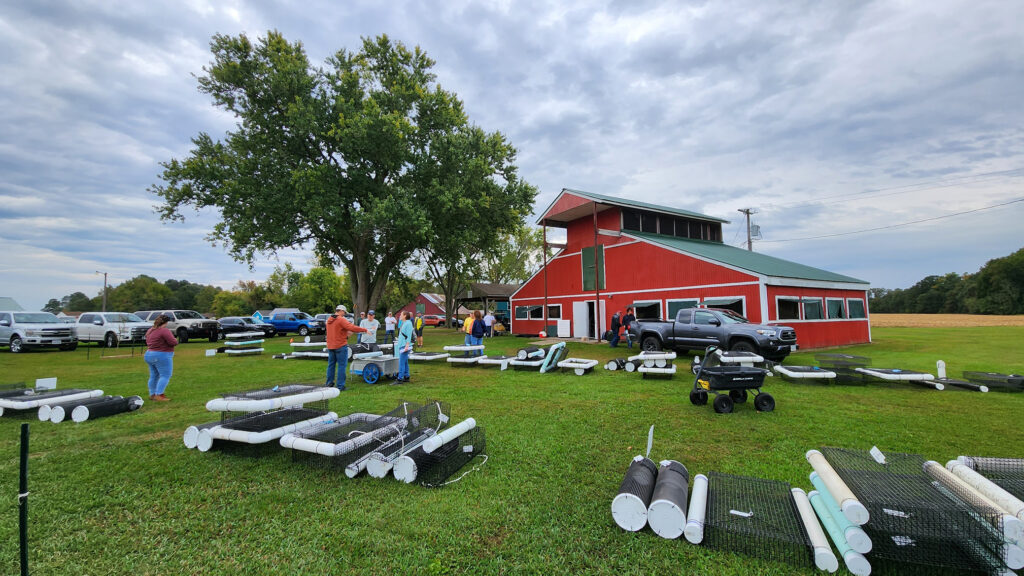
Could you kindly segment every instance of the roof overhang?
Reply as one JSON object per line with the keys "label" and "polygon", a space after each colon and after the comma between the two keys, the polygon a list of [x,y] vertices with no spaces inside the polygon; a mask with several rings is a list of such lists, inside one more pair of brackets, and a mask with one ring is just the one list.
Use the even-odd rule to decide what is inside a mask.
{"label": "roof overhang", "polygon": [[598,202],[572,192],[564,188],[538,219],[537,224],[564,228],[568,227],[568,223],[587,216],[591,216],[595,211],[595,205],[597,213],[618,208],[607,203]]}

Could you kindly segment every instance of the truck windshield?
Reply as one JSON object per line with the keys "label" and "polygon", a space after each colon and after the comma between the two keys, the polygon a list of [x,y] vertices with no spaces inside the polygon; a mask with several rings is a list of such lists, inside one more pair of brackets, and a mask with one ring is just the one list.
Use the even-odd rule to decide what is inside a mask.
{"label": "truck windshield", "polygon": [[314,318],[303,312],[297,312],[295,315],[296,318],[301,320],[308,319],[314,319]]}
{"label": "truck windshield", "polygon": [[730,324],[735,324],[750,323],[747,319],[739,315],[734,312],[726,310],[718,311],[722,317],[723,323]]}
{"label": "truck windshield", "polygon": [[143,322],[143,320],[134,314],[126,313],[110,313],[102,315],[109,322],[117,323],[132,322]]}
{"label": "truck windshield", "polygon": [[178,319],[201,319],[204,317],[197,312],[191,311],[175,311],[175,315],[176,315]]}
{"label": "truck windshield", "polygon": [[250,325],[255,324],[254,320],[251,318],[245,317],[240,318],[240,319],[243,324],[248,324]]}
{"label": "truck windshield", "polygon": [[57,324],[61,323],[55,315],[50,313],[14,313],[14,320],[18,323],[48,323]]}

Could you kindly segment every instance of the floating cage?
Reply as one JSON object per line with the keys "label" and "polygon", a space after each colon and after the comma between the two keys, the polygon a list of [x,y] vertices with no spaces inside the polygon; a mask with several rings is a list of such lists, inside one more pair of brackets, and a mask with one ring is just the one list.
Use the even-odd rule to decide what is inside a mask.
{"label": "floating cage", "polygon": [[808,380],[833,380],[837,378],[837,373],[818,366],[813,366],[785,365],[777,364],[772,369],[781,376],[785,381]]}
{"label": "floating cage", "polygon": [[870,557],[874,567],[876,558],[886,564],[901,563],[915,564],[920,569],[952,569],[964,573],[995,573],[1003,566],[1000,555],[1005,546],[1002,535],[993,529],[992,522],[998,522],[998,518],[985,516],[994,514],[974,511],[951,491],[924,472],[925,460],[919,455],[892,453],[884,454],[884,463],[880,463],[868,452],[824,447],[821,452],[839,476],[867,509],[870,519],[862,527],[873,543]]}
{"label": "floating cage", "polygon": [[966,380],[989,387],[992,391],[1024,391],[1024,375],[995,373],[994,372],[964,371],[963,375]]}
{"label": "floating cage", "polygon": [[366,469],[371,476],[377,478],[383,478],[391,471],[394,463],[397,459],[418,447],[437,434],[439,430],[449,422],[451,415],[450,406],[446,403],[430,400],[421,407],[410,413],[406,419],[407,424],[402,433],[397,435],[394,439],[380,446],[367,456]]}
{"label": "floating cage", "polygon": [[[215,446],[255,456],[264,454],[277,445],[274,441],[288,433],[318,424],[336,416],[323,410],[295,406],[267,411],[258,411],[233,417],[222,421],[219,425],[201,429],[196,440],[197,448],[202,452],[206,452]],[[215,440],[226,441],[215,444]]]}
{"label": "floating cage", "polygon": [[99,402],[76,406],[72,411],[71,416],[73,421],[77,423],[118,414],[135,411],[143,405],[143,400],[138,396],[132,396],[127,398],[119,397],[115,397]]}
{"label": "floating cage", "polygon": [[867,357],[846,354],[826,353],[815,354],[816,362],[823,368],[836,373],[835,382],[845,384],[864,383],[864,374],[856,370],[859,368],[867,368],[871,363],[871,359]]}
{"label": "floating cage", "polygon": [[409,360],[417,362],[426,361],[431,361],[445,359],[449,357],[449,354],[445,352],[413,352],[409,354]]}
{"label": "floating cage", "polygon": [[25,389],[27,389],[27,383],[22,381],[23,382],[4,383],[0,385],[0,398],[5,398],[11,396],[16,396],[22,394]]}
{"label": "floating cage", "polygon": [[5,390],[0,398],[0,416],[8,410],[15,414],[23,414],[31,410],[36,410],[42,406],[72,400],[89,398],[102,395],[102,390],[72,389],[55,390],[42,388],[27,388],[23,387]]}
{"label": "floating cage", "polygon": [[59,423],[71,417],[74,410],[80,406],[90,406],[94,404],[106,402],[110,400],[123,398],[120,396],[105,395],[82,399],[41,406],[38,411],[38,417],[40,421],[49,421],[53,423]]}
{"label": "floating cage", "polygon": [[429,453],[425,452],[423,444],[395,462],[394,477],[409,483],[416,483],[429,487],[438,487],[444,485],[450,477],[477,456],[486,453],[486,441],[484,428],[474,427],[451,440]]}
{"label": "floating cage", "polygon": [[783,482],[710,472],[708,476],[707,509],[705,518],[703,543],[708,547],[787,563],[801,567],[814,566],[811,542],[792,495],[790,485]]}
{"label": "floating cage", "polygon": [[969,456],[961,456],[958,460],[966,466],[974,470],[988,479],[1020,500],[1024,500],[1024,459]]}

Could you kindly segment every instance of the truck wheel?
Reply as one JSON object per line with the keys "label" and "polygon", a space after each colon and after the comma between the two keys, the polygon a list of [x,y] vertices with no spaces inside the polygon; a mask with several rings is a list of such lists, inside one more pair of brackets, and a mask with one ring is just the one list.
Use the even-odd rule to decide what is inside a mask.
{"label": "truck wheel", "polygon": [[223,338],[218,330],[211,330],[209,337],[209,342],[217,342],[219,338]]}
{"label": "truck wheel", "polygon": [[758,351],[757,347],[748,341],[744,340],[740,340],[733,343],[730,348],[730,351],[740,352],[744,352],[757,353]]}
{"label": "truck wheel", "polygon": [[20,336],[14,334],[10,339],[9,347],[12,353],[23,353],[26,349]]}
{"label": "truck wheel", "polygon": [[726,395],[717,395],[713,403],[715,412],[724,414],[733,412],[734,405],[732,399]]}
{"label": "truck wheel", "polygon": [[754,399],[754,405],[757,410],[763,412],[770,412],[774,410],[775,404],[774,398],[770,394],[764,393],[757,394]]}
{"label": "truck wheel", "polygon": [[308,327],[303,325],[304,326],[300,326],[298,330],[298,334],[303,337],[307,336],[309,334],[309,330]]}
{"label": "truck wheel", "polygon": [[73,343],[62,345],[58,348],[63,351],[74,351],[76,348],[77,350],[78,342],[71,342]]}
{"label": "truck wheel", "polygon": [[186,328],[179,328],[176,335],[177,339],[179,343],[183,344],[188,342],[188,333]]}
{"label": "truck wheel", "polygon": [[728,392],[730,397],[734,403],[744,403],[748,400],[748,395],[746,390],[732,390]]}
{"label": "truck wheel", "polygon": [[706,405],[708,400],[708,393],[703,390],[691,390],[689,395],[690,401],[693,405],[699,406]]}
{"label": "truck wheel", "polygon": [[657,337],[653,336],[647,336],[643,338],[641,345],[642,350],[647,352],[658,351],[662,350],[661,343]]}
{"label": "truck wheel", "polygon": [[117,336],[112,332],[108,332],[105,336],[102,345],[108,348],[112,348],[116,347],[118,343]]}

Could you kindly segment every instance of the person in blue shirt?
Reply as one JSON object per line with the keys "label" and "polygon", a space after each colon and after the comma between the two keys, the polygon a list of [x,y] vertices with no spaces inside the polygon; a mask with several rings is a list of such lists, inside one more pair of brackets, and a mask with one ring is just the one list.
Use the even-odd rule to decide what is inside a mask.
{"label": "person in blue shirt", "polygon": [[403,311],[399,317],[398,336],[394,345],[394,353],[398,355],[399,359],[399,371],[395,381],[398,382],[410,382],[409,361],[409,355],[412,350],[412,344],[415,331],[408,311]]}

